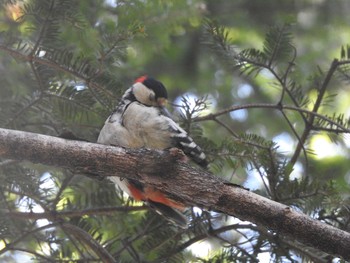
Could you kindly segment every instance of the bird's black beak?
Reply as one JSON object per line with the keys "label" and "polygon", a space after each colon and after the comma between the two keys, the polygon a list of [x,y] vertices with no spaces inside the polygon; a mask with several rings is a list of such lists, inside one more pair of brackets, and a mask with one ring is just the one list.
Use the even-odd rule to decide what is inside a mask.
{"label": "bird's black beak", "polygon": [[165,98],[157,98],[157,103],[159,106],[160,107],[165,107],[167,103],[167,99]]}
{"label": "bird's black beak", "polygon": [[170,113],[166,107],[165,107],[167,104],[167,99],[163,98],[158,98],[157,101],[157,103],[161,109],[161,110],[163,114],[164,115],[170,118],[172,118]]}

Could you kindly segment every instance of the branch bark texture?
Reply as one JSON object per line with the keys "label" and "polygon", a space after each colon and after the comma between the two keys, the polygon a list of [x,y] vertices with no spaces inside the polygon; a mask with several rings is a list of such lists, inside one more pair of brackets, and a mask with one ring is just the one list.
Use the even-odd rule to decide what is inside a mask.
{"label": "branch bark texture", "polygon": [[188,164],[181,162],[182,156],[171,151],[156,151],[144,149],[134,150],[77,141],[73,141],[44,135],[4,129],[0,129],[0,158],[23,160],[59,167],[63,167],[101,176],[116,176],[135,179],[148,184],[153,185],[159,189],[172,195],[177,199],[187,205],[193,205],[208,209],[222,212],[264,227],[280,235],[287,236],[302,243],[319,249],[327,253],[350,260],[350,233],[341,230],[313,219],[288,207],[238,187],[227,184],[207,171],[195,168]]}

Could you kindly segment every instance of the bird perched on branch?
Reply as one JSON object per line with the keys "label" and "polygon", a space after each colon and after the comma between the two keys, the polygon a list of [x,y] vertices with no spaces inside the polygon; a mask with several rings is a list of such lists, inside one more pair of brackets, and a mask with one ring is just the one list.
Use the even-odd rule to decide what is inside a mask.
{"label": "bird perched on branch", "polygon": [[[98,137],[98,143],[109,145],[115,145],[127,148],[145,148],[162,150],[175,147],[181,150],[196,163],[203,167],[207,166],[206,156],[201,149],[186,132],[175,122],[171,118],[165,107],[167,100],[167,91],[163,84],[153,78],[146,76],[142,76],[136,80],[131,87],[127,89],[118,105],[106,121]],[[184,209],[183,205],[173,200],[166,194],[156,189],[152,186],[146,185],[134,180],[114,177],[110,179],[121,188],[125,192],[136,200],[146,202],[159,213],[169,220],[184,228],[188,226],[187,218],[180,212]]]}

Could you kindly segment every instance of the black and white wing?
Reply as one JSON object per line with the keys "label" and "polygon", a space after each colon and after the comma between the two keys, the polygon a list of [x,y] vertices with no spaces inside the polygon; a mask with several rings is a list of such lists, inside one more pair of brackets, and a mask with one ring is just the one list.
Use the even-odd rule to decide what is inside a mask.
{"label": "black and white wing", "polygon": [[[164,118],[166,118],[169,125],[169,130],[171,133],[172,143],[175,147],[180,149],[195,162],[201,166],[203,167],[207,167],[208,163],[206,159],[206,156],[202,149],[200,148],[188,134],[185,130],[180,127],[171,117],[169,112],[165,109],[160,110],[163,114]],[[162,111],[166,111],[165,115]]]}

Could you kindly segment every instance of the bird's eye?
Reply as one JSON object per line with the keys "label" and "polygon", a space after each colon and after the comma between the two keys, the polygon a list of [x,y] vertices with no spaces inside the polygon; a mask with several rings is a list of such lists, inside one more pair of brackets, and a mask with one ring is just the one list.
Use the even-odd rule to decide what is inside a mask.
{"label": "bird's eye", "polygon": [[150,94],[149,97],[150,102],[151,101],[155,101],[155,95],[154,94]]}

